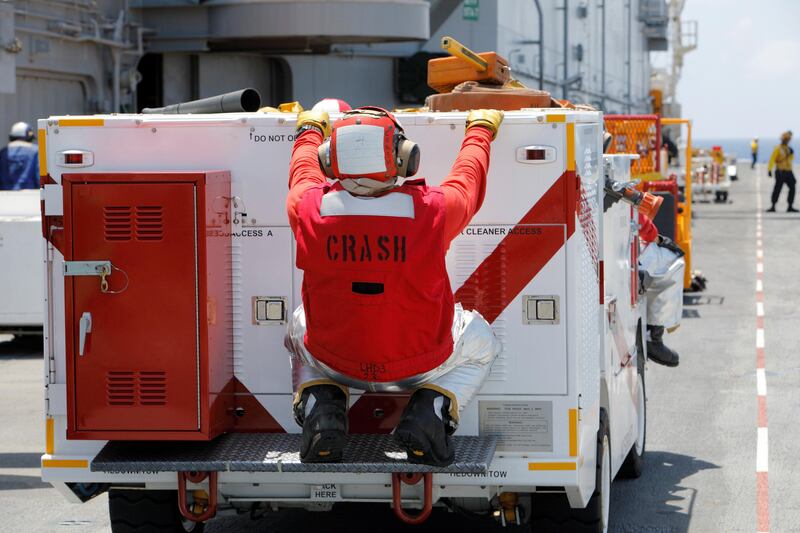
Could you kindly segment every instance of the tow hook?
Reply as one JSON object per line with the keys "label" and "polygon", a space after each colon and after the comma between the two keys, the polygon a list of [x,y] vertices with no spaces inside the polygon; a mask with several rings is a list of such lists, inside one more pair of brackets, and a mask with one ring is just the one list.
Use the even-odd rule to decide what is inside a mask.
{"label": "tow hook", "polygon": [[[430,516],[432,509],[432,473],[429,472],[425,473],[392,473],[393,508],[396,515],[402,522],[412,525],[416,525],[424,523]],[[421,512],[415,516],[411,516],[406,513],[402,507],[401,492],[401,487],[403,483],[410,485],[415,485],[424,477],[424,486],[423,507]]]}
{"label": "tow hook", "polygon": [[[218,474],[215,470],[211,472],[178,472],[178,490],[179,510],[182,516],[188,520],[194,522],[203,522],[212,518],[216,515],[217,507],[217,478]],[[209,488],[207,493],[203,490],[197,490],[193,491],[194,500],[191,506],[187,505],[186,496],[186,484],[187,480],[192,483],[198,484],[204,481],[208,477]]]}
{"label": "tow hook", "polygon": [[500,509],[496,510],[494,514],[496,518],[500,521],[502,527],[506,527],[510,525],[521,525],[521,524],[517,493],[513,492],[502,492],[499,496]]}

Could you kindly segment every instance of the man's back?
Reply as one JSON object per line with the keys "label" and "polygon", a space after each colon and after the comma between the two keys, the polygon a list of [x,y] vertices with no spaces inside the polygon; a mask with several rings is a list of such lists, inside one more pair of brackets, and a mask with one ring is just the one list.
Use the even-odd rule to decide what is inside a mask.
{"label": "man's back", "polygon": [[393,381],[426,371],[442,363],[453,351],[452,329],[454,302],[445,264],[446,254],[444,196],[440,188],[427,186],[419,182],[407,182],[382,197],[362,198],[351,195],[338,184],[318,186],[307,191],[298,207],[297,244],[297,266],[303,270],[303,300],[308,328],[305,344],[316,357],[343,374],[373,381]]}
{"label": "man's back", "polygon": [[23,140],[13,140],[0,151],[0,190],[34,189],[39,187],[38,147],[34,144]]}

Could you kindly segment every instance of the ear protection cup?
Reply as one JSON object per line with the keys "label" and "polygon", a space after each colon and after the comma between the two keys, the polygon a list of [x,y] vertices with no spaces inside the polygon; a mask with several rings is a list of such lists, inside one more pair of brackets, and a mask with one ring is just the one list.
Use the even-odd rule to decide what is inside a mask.
{"label": "ear protection cup", "polygon": [[400,135],[396,144],[397,172],[399,177],[409,177],[415,175],[419,168],[420,154],[419,146],[415,143]]}
{"label": "ear protection cup", "polygon": [[333,169],[331,164],[330,149],[330,140],[327,140],[318,147],[318,157],[319,163],[321,168],[328,178],[332,179],[336,179],[333,173]]}

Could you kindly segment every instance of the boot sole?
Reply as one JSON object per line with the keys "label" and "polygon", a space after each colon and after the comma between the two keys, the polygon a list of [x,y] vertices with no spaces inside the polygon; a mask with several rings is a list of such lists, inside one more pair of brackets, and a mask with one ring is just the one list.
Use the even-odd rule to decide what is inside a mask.
{"label": "boot sole", "polygon": [[648,359],[660,365],[670,367],[675,367],[679,366],[679,361],[673,362],[669,362],[658,359],[655,358],[650,356]]}
{"label": "boot sole", "polygon": [[340,431],[331,430],[319,432],[313,437],[308,452],[300,457],[301,462],[306,463],[324,463],[341,462],[344,448],[346,441],[346,434]]}
{"label": "boot sole", "polygon": [[[416,436],[415,432],[408,429],[400,428],[396,428],[394,435],[395,442],[406,450],[409,463],[416,464],[423,464],[432,466],[443,467],[448,466],[454,462],[454,452],[447,458],[438,457],[434,455],[428,442],[424,442]],[[421,456],[414,452],[422,452]]]}

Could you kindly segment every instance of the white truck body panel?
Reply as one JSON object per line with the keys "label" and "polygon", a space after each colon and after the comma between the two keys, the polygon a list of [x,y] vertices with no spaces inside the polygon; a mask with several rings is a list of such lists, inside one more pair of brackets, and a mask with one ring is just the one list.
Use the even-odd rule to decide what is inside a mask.
{"label": "white truck body panel", "polygon": [[18,191],[0,191],[0,331],[18,331],[19,327],[41,326],[43,322],[44,298],[44,260],[41,246],[37,246],[41,241],[40,190],[20,190]]}

